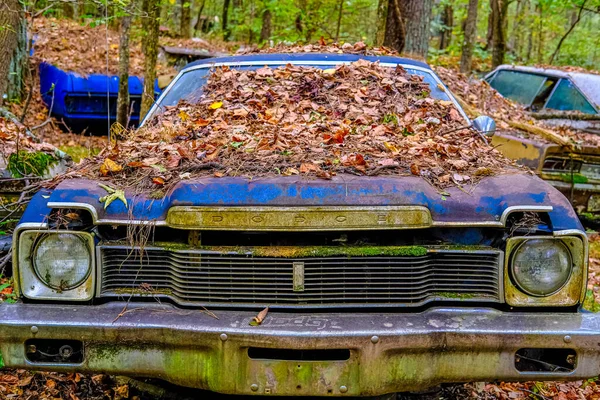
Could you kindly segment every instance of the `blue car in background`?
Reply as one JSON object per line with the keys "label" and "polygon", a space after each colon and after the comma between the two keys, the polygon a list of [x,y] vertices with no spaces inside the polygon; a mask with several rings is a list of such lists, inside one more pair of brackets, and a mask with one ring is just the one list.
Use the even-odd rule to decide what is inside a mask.
{"label": "blue car in background", "polygon": [[[83,76],[73,72],[68,72],[50,64],[43,62],[39,66],[40,80],[40,91],[44,102],[51,111],[52,116],[63,122],[74,132],[88,131],[106,134],[110,125],[116,120],[116,110],[119,82],[119,77],[102,74],[95,74]],[[143,90],[143,79],[132,75],[129,79],[129,87],[131,108],[130,126],[137,126],[139,122],[140,107]],[[155,95],[161,94],[157,81],[155,85]]]}

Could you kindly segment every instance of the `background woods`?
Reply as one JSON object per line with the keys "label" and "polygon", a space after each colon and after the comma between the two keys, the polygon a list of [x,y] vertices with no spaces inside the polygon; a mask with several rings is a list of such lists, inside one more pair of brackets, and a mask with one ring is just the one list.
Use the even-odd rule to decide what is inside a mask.
{"label": "background woods", "polygon": [[[426,58],[433,62],[461,62],[463,71],[470,71],[473,58],[477,61],[475,67],[482,70],[504,63],[575,65],[590,68],[598,67],[600,55],[600,0],[277,0],[121,0],[117,1],[93,0],[55,1],[49,0],[0,0],[0,46],[12,56],[0,59],[0,76],[10,78],[0,81],[0,91],[7,97],[17,99],[23,94],[22,73],[27,47],[25,28],[36,18],[47,16],[73,19],[84,25],[108,24],[110,29],[121,32],[121,47],[127,47],[127,40],[141,40],[143,53],[147,56],[144,73],[151,77],[155,64],[153,50],[156,46],[159,28],[161,35],[186,39],[194,37],[223,42],[229,48],[298,42],[310,43],[318,40],[348,42],[363,41],[368,44],[383,45],[411,55]],[[123,64],[119,74],[126,73],[126,49],[121,49]]]}

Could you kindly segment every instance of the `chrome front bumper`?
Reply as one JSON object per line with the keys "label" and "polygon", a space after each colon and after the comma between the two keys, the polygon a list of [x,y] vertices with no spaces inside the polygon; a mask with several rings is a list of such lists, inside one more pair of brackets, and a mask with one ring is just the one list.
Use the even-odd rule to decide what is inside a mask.
{"label": "chrome front bumper", "polygon": [[[154,304],[128,304],[126,313],[124,303],[113,303],[103,306],[70,306],[26,304],[0,305],[0,350],[7,367],[62,371],[102,372],[160,378],[181,385],[225,393],[321,396],[366,396],[426,388],[444,382],[503,380],[587,379],[600,373],[600,315],[579,313],[511,313],[482,308],[438,308],[419,313],[291,313],[271,312],[260,327],[248,325],[256,314],[249,311],[215,311],[218,320],[200,311],[190,311]],[[577,353],[577,367],[570,373],[519,372],[514,365],[515,352],[521,348],[545,348],[574,349]],[[27,360],[24,342],[29,339],[49,339],[78,340],[84,342],[84,358],[81,364],[33,363]],[[350,355],[347,360],[329,361],[302,361],[291,359],[251,358],[248,348],[288,350],[347,349]]]}

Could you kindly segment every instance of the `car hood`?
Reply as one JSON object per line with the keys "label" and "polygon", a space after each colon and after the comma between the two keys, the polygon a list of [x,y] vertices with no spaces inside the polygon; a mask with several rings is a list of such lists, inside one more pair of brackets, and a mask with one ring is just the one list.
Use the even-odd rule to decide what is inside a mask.
{"label": "car hood", "polygon": [[474,186],[467,185],[461,189],[453,187],[440,192],[421,178],[412,176],[393,176],[363,177],[348,175],[339,175],[330,180],[315,179],[294,176],[252,179],[238,178],[202,178],[179,182],[164,198],[156,200],[126,192],[128,207],[121,200],[115,200],[105,209],[99,199],[107,194],[98,181],[74,179],[64,181],[53,191],[46,190],[37,194],[20,222],[43,222],[52,208],[82,208],[90,211],[97,224],[123,224],[153,221],[158,224],[165,224],[169,208],[176,206],[204,206],[227,207],[235,206],[264,207],[326,207],[330,206],[367,207],[398,206],[422,206],[429,210],[434,225],[455,226],[502,226],[508,212],[522,210],[548,211],[554,230],[582,229],[574,211],[566,198],[550,185],[530,174],[522,173],[487,177]]}

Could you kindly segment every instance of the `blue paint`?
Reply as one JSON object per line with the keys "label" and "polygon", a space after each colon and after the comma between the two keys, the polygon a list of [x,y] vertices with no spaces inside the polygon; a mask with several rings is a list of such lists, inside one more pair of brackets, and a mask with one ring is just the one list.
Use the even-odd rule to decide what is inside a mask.
{"label": "blue paint", "polygon": [[176,205],[199,206],[360,206],[416,205],[428,207],[435,222],[497,223],[506,208],[512,206],[532,206],[547,205],[555,208],[549,214],[553,230],[582,229],[578,219],[567,199],[553,187],[536,177],[522,174],[517,175],[490,177],[483,179],[469,195],[456,188],[447,189],[449,194],[444,201],[437,190],[420,178],[412,176],[403,177],[399,176],[366,177],[338,176],[331,180],[296,177],[276,177],[251,180],[240,178],[203,178],[179,183],[165,199],[154,200],[138,195],[127,194],[132,218],[122,202],[116,200],[105,211],[98,199],[107,194],[95,181],[80,180],[65,180],[51,194],[50,202],[75,202],[88,204],[96,209],[99,219],[121,220],[125,225],[130,218],[141,220],[164,220],[169,208]]}
{"label": "blue paint", "polygon": [[[52,107],[51,112],[59,120],[63,119],[67,125],[72,126],[76,129],[100,125],[104,130],[106,127],[107,113],[109,107],[111,123],[116,119],[116,105],[118,93],[119,81],[119,76],[109,76],[102,74],[94,74],[83,76],[73,72],[67,72],[47,63],[43,62],[39,65],[40,81],[40,88],[42,99],[48,108]],[[143,90],[143,79],[132,75],[128,80],[130,96],[134,102],[133,112],[131,116],[131,123],[136,126],[139,121],[139,109],[141,97]],[[161,93],[155,81],[155,94]],[[107,108],[107,94],[110,100]]]}

